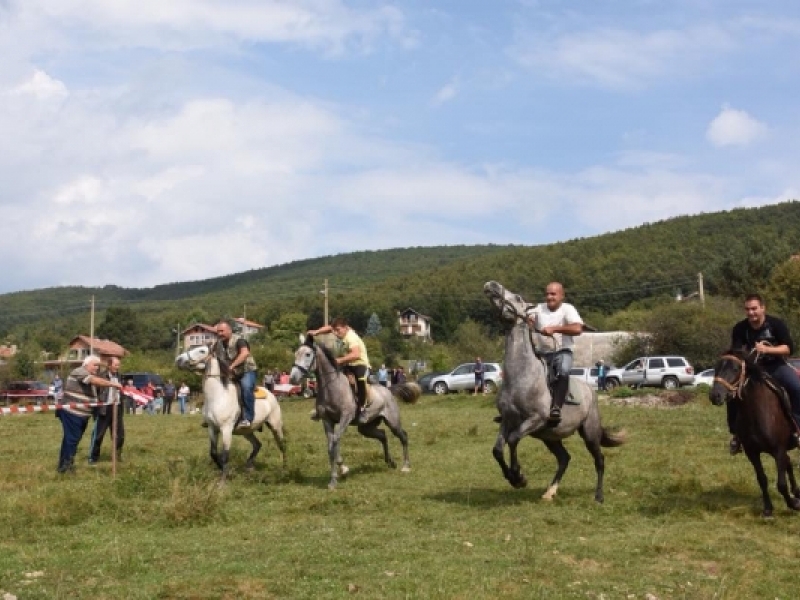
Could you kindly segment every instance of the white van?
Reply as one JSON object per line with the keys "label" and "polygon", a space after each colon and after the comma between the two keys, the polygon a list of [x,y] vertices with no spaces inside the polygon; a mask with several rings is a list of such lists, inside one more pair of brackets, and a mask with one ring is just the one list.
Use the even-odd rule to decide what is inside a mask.
{"label": "white van", "polygon": [[598,367],[573,367],[570,372],[570,376],[581,379],[588,383],[591,387],[596,388],[598,387],[597,379],[598,373]]}

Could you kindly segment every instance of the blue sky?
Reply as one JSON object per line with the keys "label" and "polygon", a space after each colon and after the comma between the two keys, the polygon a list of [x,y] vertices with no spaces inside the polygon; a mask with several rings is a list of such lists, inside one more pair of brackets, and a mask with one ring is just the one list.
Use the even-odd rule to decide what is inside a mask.
{"label": "blue sky", "polygon": [[617,0],[573,2],[524,0],[383,2],[375,0],[0,0],[0,168],[0,248],[6,264],[0,292],[69,285],[145,287],[163,283],[201,279],[313,257],[370,249],[463,244],[540,244],[596,235],[674,216],[768,204],[800,197],[797,139],[800,135],[799,73],[795,41],[800,38],[800,4],[794,2]]}

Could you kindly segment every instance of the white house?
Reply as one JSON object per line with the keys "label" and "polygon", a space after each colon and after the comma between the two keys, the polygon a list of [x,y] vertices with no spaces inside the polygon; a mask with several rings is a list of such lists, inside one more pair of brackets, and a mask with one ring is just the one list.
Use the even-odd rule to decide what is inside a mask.
{"label": "white house", "polygon": [[416,336],[426,341],[432,341],[431,332],[431,318],[418,312],[412,308],[408,308],[398,312],[399,329],[401,334],[406,337]]}

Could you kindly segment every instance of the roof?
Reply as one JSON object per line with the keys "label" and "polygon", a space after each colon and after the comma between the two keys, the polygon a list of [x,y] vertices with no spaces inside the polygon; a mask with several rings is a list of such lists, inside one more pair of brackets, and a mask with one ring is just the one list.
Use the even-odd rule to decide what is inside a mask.
{"label": "roof", "polygon": [[78,335],[69,342],[69,347],[73,348],[78,345],[86,347],[91,347],[98,355],[113,356],[122,358],[129,353],[125,348],[113,341],[95,338],[83,335]]}
{"label": "roof", "polygon": [[262,328],[264,327],[264,325],[251,321],[247,320],[243,317],[239,317],[234,319],[235,322],[249,326],[249,327]]}
{"label": "roof", "polygon": [[184,334],[197,329],[205,331],[212,333],[216,335],[216,329],[212,326],[207,325],[202,323],[195,323],[183,330],[181,333]]}
{"label": "roof", "polygon": [[399,314],[413,313],[420,317],[429,321],[431,321],[432,320],[430,316],[425,315],[414,309],[409,307],[402,311],[399,311]]}

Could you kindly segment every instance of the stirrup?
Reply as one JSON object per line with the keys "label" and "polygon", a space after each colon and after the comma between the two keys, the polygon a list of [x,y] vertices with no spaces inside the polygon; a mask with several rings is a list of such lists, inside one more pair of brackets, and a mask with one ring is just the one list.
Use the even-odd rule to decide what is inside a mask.
{"label": "stirrup", "polygon": [[735,455],[741,452],[742,448],[741,443],[737,436],[733,436],[730,441],[729,446],[729,451],[731,455]]}
{"label": "stirrup", "polygon": [[556,406],[553,406],[550,411],[548,420],[548,424],[554,426],[560,424],[562,418],[561,411],[560,407]]}

